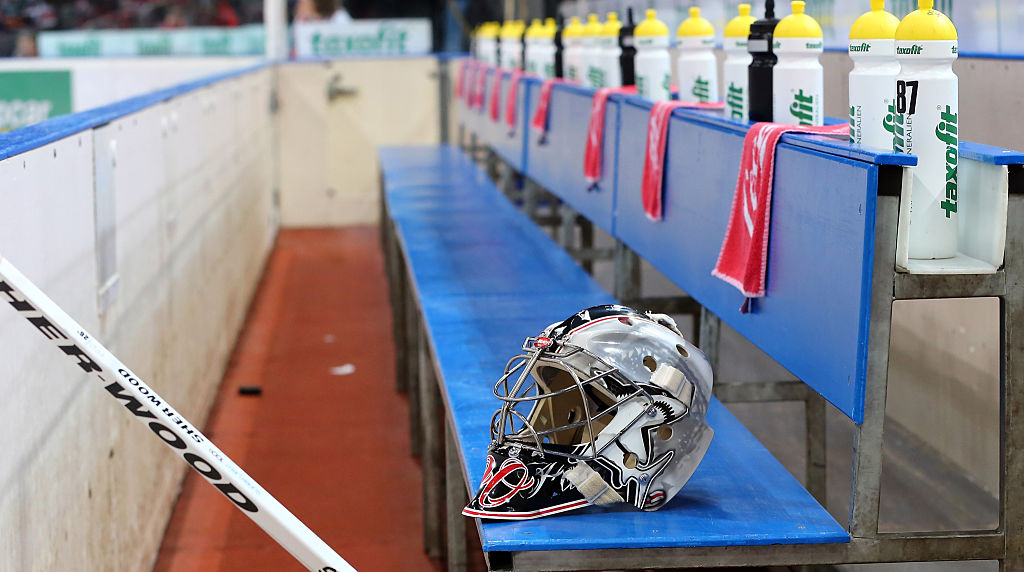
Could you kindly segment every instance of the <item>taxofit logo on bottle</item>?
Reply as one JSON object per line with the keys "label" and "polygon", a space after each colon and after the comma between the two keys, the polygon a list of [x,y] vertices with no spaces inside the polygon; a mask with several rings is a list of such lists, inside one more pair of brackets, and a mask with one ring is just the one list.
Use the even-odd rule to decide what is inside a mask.
{"label": "taxofit logo on bottle", "polygon": [[866,42],[864,42],[858,45],[850,44],[849,49],[850,52],[870,52],[871,45]]}
{"label": "taxofit logo on bottle", "polygon": [[945,200],[940,201],[940,208],[945,211],[946,218],[950,218],[952,213],[957,213],[957,193],[958,181],[957,173],[958,149],[957,114],[952,112],[951,106],[946,105],[944,110],[940,112],[940,121],[935,129],[935,136],[941,142],[946,144],[946,169]]}
{"label": "taxofit logo on bottle", "polygon": [[801,89],[793,95],[794,100],[789,109],[791,115],[797,120],[800,125],[813,125],[814,115],[814,94],[805,94],[804,90]]}
{"label": "taxofit logo on bottle", "polygon": [[731,118],[741,120],[746,119],[743,113],[744,91],[743,87],[737,87],[734,83],[730,83],[727,89],[726,99],[726,103],[730,111]]}
{"label": "taxofit logo on bottle", "polygon": [[923,49],[921,45],[915,45],[917,44],[907,47],[897,46],[896,51],[897,55],[918,55],[922,54]]}
{"label": "taxofit logo on bottle", "polygon": [[707,103],[710,99],[709,81],[704,79],[700,76],[696,76],[694,83],[690,93],[700,102]]}

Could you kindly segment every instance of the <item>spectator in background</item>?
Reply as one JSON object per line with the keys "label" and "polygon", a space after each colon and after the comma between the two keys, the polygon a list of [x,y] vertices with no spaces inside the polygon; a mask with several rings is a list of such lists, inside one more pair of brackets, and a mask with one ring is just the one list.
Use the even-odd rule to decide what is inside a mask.
{"label": "spectator in background", "polygon": [[235,27],[239,26],[240,22],[239,18],[235,10],[227,0],[218,0],[216,6],[216,13],[214,23],[216,26]]}
{"label": "spectator in background", "polygon": [[38,54],[35,33],[27,29],[23,29],[18,32],[13,57],[38,57]]}
{"label": "spectator in background", "polygon": [[333,0],[298,0],[296,5],[294,21],[299,22],[324,21],[329,21],[335,23],[347,23],[353,21],[343,5]]}
{"label": "spectator in background", "polygon": [[165,29],[183,28],[189,26],[183,11],[180,6],[175,5],[168,8],[163,20],[160,25],[160,28]]}

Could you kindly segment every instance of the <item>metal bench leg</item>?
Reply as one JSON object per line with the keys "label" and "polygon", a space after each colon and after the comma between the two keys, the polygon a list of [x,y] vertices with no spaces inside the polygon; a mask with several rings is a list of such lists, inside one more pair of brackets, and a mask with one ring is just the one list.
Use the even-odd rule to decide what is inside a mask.
{"label": "metal bench leg", "polygon": [[818,501],[822,506],[826,506],[827,500],[827,474],[826,470],[827,452],[826,401],[816,392],[808,388],[805,403],[806,441],[806,488]]}
{"label": "metal bench leg", "polygon": [[523,212],[533,220],[537,220],[539,197],[541,191],[538,185],[530,180],[524,181],[523,198]]}
{"label": "metal bench leg", "polygon": [[1000,526],[1005,532],[1005,558],[1000,563],[1000,571],[1007,572],[1024,569],[1024,493],[1020,480],[1024,472],[1024,369],[1024,342],[1022,336],[1024,325],[1024,296],[1021,291],[1024,280],[1024,264],[1020,258],[1024,253],[1024,198],[1018,193],[1021,170],[1010,170],[1011,193],[1009,197],[1009,207],[1005,265],[1007,291],[1001,301],[1001,344],[1003,356],[1001,387],[1004,420],[1001,439],[1002,471],[1000,488],[1001,510]]}
{"label": "metal bench leg", "polygon": [[[408,357],[410,350],[406,343],[408,305],[406,301],[408,294],[408,279],[405,269],[403,258],[397,238],[392,227],[389,239],[389,266],[390,270],[389,281],[392,287],[393,339],[395,348],[395,381],[396,389],[400,394],[408,391]],[[382,223],[392,226],[391,220]]]}
{"label": "metal bench leg", "polygon": [[408,393],[409,405],[409,420],[411,453],[415,457],[421,457],[420,385],[419,365],[420,361],[418,354],[420,347],[419,343],[420,321],[419,311],[411,288],[406,288],[405,305],[405,338],[404,351],[406,388]]}
{"label": "metal bench leg", "polygon": [[708,358],[712,367],[713,371],[717,371],[719,364],[719,349],[721,322],[719,318],[705,308],[701,306],[700,317],[700,324],[698,338],[700,348]]}
{"label": "metal bench leg", "polygon": [[440,433],[440,418],[443,414],[440,405],[438,384],[425,334],[421,333],[419,340],[419,384],[421,413],[420,417],[422,442],[421,455],[423,498],[423,522],[424,544],[427,555],[432,558],[439,558],[443,556],[443,533],[441,528],[443,515],[442,498],[444,488],[443,477],[444,466],[443,437]]}
{"label": "metal bench leg", "polygon": [[[588,219],[582,216],[578,216],[576,222],[580,229],[580,249],[587,252],[592,251],[594,243],[594,227],[592,222]],[[588,257],[582,260],[581,265],[587,273],[593,275],[594,258]]]}
{"label": "metal bench leg", "polygon": [[627,304],[641,297],[641,268],[639,256],[622,242],[617,240],[614,249],[614,290],[613,295],[621,302]]}
{"label": "metal bench leg", "polygon": [[558,230],[557,241],[560,246],[568,252],[572,253],[575,248],[575,235],[577,212],[569,205],[563,202],[559,208],[559,214],[561,218],[561,223]]}
{"label": "metal bench leg", "polygon": [[466,536],[466,518],[461,513],[468,501],[466,485],[464,479],[458,452],[453,433],[452,427],[446,421],[445,440],[445,491],[446,495],[447,567],[449,572],[465,572],[468,564]]}

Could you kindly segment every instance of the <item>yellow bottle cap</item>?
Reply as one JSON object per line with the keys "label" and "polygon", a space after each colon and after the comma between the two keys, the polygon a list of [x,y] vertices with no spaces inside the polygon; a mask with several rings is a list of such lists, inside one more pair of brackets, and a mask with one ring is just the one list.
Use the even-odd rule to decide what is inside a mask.
{"label": "yellow bottle cap", "polygon": [[554,39],[558,29],[557,24],[554,18],[548,18],[544,20],[544,24],[539,37],[546,39]]}
{"label": "yellow bottle cap", "polygon": [[577,38],[583,36],[583,28],[578,17],[571,17],[570,24],[563,29],[562,38]]}
{"label": "yellow bottle cap", "polygon": [[865,13],[856,20],[850,29],[849,38],[853,40],[893,39],[900,20],[884,9],[885,0],[871,0],[871,11]]}
{"label": "yellow bottle cap", "polygon": [[533,19],[528,27],[526,29],[525,34],[525,38],[534,39],[542,36],[544,25],[540,19]]}
{"label": "yellow bottle cap", "polygon": [[751,15],[751,4],[740,4],[738,7],[738,16],[729,21],[724,30],[724,37],[738,37],[747,38],[750,33],[750,27],[752,23],[756,21],[755,17]]}
{"label": "yellow bottle cap", "polygon": [[956,28],[947,16],[941,12],[933,9],[934,0],[918,0],[919,9],[909,14],[900,22],[895,34],[895,39],[902,41],[946,41],[958,39]]}
{"label": "yellow bottle cap", "polygon": [[689,18],[683,21],[679,26],[677,30],[677,36],[682,37],[707,36],[713,36],[715,33],[713,26],[708,20],[700,16],[701,11],[699,7],[691,7],[689,10]]}
{"label": "yellow bottle cap", "polygon": [[602,28],[601,35],[607,37],[618,37],[623,23],[620,21],[617,12],[608,12],[606,21]]}
{"label": "yellow bottle cap", "polygon": [[777,25],[773,34],[774,38],[823,38],[823,33],[821,27],[814,18],[804,13],[806,3],[801,0],[795,0],[791,2],[792,10],[792,14],[782,19]]}
{"label": "yellow bottle cap", "polygon": [[497,28],[496,30],[497,23],[493,22],[486,22],[481,24],[478,30],[477,35],[478,38],[488,38],[492,39],[496,37]]}
{"label": "yellow bottle cap", "polygon": [[656,18],[656,10],[652,9],[647,9],[645,13],[647,18],[637,25],[634,31],[634,37],[668,36],[669,32],[668,27],[661,21]]}
{"label": "yellow bottle cap", "polygon": [[587,23],[584,27],[583,32],[583,37],[595,37],[600,36],[603,28],[602,24],[596,14],[589,14]]}

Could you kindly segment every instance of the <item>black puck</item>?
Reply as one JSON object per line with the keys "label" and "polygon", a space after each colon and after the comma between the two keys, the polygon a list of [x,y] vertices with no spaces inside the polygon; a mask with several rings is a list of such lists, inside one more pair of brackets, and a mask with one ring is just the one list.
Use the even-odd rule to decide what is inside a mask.
{"label": "black puck", "polygon": [[258,396],[262,394],[262,388],[259,386],[246,385],[248,386],[240,386],[238,390],[239,395],[252,396]]}

